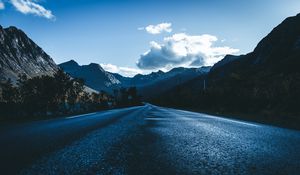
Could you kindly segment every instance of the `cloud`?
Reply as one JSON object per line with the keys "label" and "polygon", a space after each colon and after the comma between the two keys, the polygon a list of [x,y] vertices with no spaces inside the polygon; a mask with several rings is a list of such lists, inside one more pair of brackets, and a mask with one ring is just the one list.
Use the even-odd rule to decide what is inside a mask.
{"label": "cloud", "polygon": [[144,30],[146,28],[142,27],[138,27],[140,28],[137,28],[137,30]]}
{"label": "cloud", "polygon": [[139,27],[138,30],[145,30],[149,33],[152,34],[156,35],[154,34],[159,34],[163,32],[168,32],[168,33],[172,32],[172,27],[171,29],[172,24],[170,23],[159,23],[161,24],[154,25],[150,25],[144,28],[145,27]]}
{"label": "cloud", "polygon": [[137,74],[142,74],[143,72],[142,70],[133,68],[125,67],[119,67],[115,65],[109,64],[100,64],[103,69],[109,72],[116,73],[120,74],[126,77],[132,77]]}
{"label": "cloud", "polygon": [[6,9],[5,8],[5,6],[3,2],[1,0],[0,3],[0,10]]}
{"label": "cloud", "polygon": [[185,33],[179,33],[173,35],[169,37],[165,37],[162,45],[154,41],[150,42],[150,50],[141,55],[137,62],[137,66],[142,69],[146,69],[150,70],[157,69],[169,70],[175,67],[181,66],[184,67],[191,67],[210,66],[222,59],[226,55],[235,53],[239,51],[238,49],[234,49],[227,46],[219,47],[215,47],[213,44],[218,40],[216,36],[206,34],[193,36]]}
{"label": "cloud", "polygon": [[55,18],[55,17],[50,10],[45,9],[44,7],[36,3],[37,0],[10,0],[13,6],[20,12],[24,14],[32,14],[54,20]]}

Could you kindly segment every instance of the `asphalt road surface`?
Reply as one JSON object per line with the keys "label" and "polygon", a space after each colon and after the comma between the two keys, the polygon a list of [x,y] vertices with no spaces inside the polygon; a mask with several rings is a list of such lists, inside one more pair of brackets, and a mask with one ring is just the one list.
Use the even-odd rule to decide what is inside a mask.
{"label": "asphalt road surface", "polygon": [[198,113],[159,107],[148,104],[144,106],[113,110],[63,118],[19,124],[0,126],[0,174],[40,174],[44,175],[51,174],[167,174],[270,174],[280,174],[284,175],[300,173],[300,132],[271,126],[228,119]]}

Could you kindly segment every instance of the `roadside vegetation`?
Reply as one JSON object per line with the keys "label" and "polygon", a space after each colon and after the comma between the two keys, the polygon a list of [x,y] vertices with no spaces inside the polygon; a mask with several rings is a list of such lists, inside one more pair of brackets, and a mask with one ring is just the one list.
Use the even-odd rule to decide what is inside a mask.
{"label": "roadside vegetation", "polygon": [[135,87],[116,89],[113,95],[103,91],[97,92],[90,92],[85,89],[84,82],[82,79],[74,79],[72,78],[61,70],[59,70],[52,76],[41,76],[28,79],[26,75],[19,75],[19,78],[15,86],[10,79],[5,80],[0,83],[0,120],[25,120],[33,118],[39,119],[42,118],[48,118],[83,113],[109,109],[114,108],[132,106],[141,104]]}
{"label": "roadside vegetation", "polygon": [[232,74],[229,76],[217,80],[210,77],[200,77],[196,80],[193,80],[188,83],[199,82],[203,82],[206,78],[206,88],[204,89],[201,83],[197,86],[193,84],[181,85],[162,95],[152,100],[152,103],[163,106],[179,108],[230,116],[237,118],[261,122],[292,128],[300,129],[300,112],[299,108],[300,100],[300,74],[296,73],[273,75],[271,75],[264,72],[263,73],[252,76],[241,74]]}

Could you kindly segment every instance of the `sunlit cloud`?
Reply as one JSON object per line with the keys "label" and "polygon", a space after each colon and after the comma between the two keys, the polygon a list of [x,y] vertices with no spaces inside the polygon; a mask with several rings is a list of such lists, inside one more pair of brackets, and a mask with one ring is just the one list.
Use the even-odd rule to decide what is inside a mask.
{"label": "sunlit cloud", "polygon": [[10,0],[12,4],[16,9],[18,11],[24,14],[31,14],[43,17],[49,19],[54,20],[55,18],[55,17],[52,13],[52,11],[46,9],[42,6],[38,4],[37,5],[37,0]]}
{"label": "sunlit cloud", "polygon": [[172,32],[172,24],[170,23],[159,23],[161,24],[153,25],[149,25],[146,27],[139,27],[138,30],[144,30],[151,34],[159,34],[163,32],[168,32],[168,33]]}
{"label": "sunlit cloud", "polygon": [[161,69],[168,70],[178,66],[187,67],[193,67],[210,66],[222,59],[225,55],[239,52],[239,50],[226,46],[217,47],[213,44],[219,39],[215,36],[206,34],[204,35],[189,35],[185,33],[179,33],[173,35],[169,37],[165,37],[162,44],[155,42],[154,41],[150,42],[150,49],[142,55],[137,62],[137,66],[142,69],[146,69],[150,70],[157,69]]}

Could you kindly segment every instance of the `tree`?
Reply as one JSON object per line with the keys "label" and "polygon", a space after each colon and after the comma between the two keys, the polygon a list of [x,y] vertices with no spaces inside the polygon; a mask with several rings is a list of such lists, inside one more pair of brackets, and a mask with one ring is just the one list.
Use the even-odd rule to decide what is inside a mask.
{"label": "tree", "polygon": [[98,93],[93,92],[91,95],[92,101],[93,103],[98,104],[101,102],[101,95]]}
{"label": "tree", "polygon": [[73,86],[73,83],[71,83],[71,79],[69,75],[65,74],[63,70],[59,69],[54,75],[54,79],[56,87],[56,89],[52,89],[56,91],[56,100],[58,104],[60,103],[64,103],[66,102],[67,94],[68,90]]}
{"label": "tree", "polygon": [[128,87],[127,94],[128,92],[128,97],[131,104],[131,105],[135,105],[138,104],[139,100],[138,98],[137,91],[136,87],[130,87],[129,89]]}
{"label": "tree", "polygon": [[11,79],[7,79],[7,80],[3,82],[0,84],[1,90],[2,101],[6,103],[16,103],[18,100],[19,92],[18,94],[18,89],[12,85],[12,83]]}
{"label": "tree", "polygon": [[70,81],[69,80],[69,84],[70,85],[66,86],[70,88],[67,90],[67,101],[71,106],[75,105],[75,104],[78,100],[81,93],[83,92],[84,88],[84,81],[81,79],[74,79]]}

